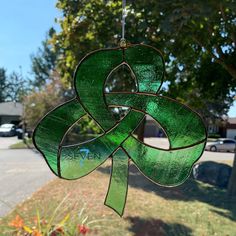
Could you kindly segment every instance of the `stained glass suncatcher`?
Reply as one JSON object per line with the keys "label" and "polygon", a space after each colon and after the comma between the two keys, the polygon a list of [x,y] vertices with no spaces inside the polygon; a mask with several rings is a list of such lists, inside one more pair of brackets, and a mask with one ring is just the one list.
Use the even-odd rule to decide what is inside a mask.
{"label": "stained glass suncatcher", "polygon": [[[74,81],[77,97],[57,107],[46,115],[39,123],[34,132],[34,144],[43,155],[52,172],[61,178],[72,180],[83,177],[93,171],[110,157],[112,158],[112,167],[110,183],[105,201],[106,205],[114,209],[119,215],[123,214],[126,201],[129,159],[133,162],[144,175],[155,183],[166,186],[175,186],[184,182],[190,174],[193,164],[199,159],[203,152],[207,137],[204,125],[200,116],[188,107],[176,101],[158,94],[163,79],[164,69],[163,59],[159,51],[152,47],[145,45],[131,45],[127,47],[99,50],[91,53],[82,60],[76,70]],[[132,133],[144,118],[145,114],[149,115],[159,123],[167,135],[170,145],[168,150],[148,146],[135,138]],[[81,144],[69,145],[62,145],[63,139],[71,126],[85,115],[90,115],[103,130],[104,134],[93,140]],[[104,86],[109,74],[123,64],[127,65],[135,76],[138,87],[138,92],[115,92],[105,93]],[[115,120],[108,107],[117,107],[119,106],[131,108],[125,117],[119,121]]]}

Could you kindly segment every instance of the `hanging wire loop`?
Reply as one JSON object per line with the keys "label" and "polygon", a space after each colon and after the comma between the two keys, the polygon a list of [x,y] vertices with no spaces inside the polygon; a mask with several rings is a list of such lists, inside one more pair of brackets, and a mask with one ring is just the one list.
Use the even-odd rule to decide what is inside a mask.
{"label": "hanging wire loop", "polygon": [[125,20],[127,15],[126,8],[126,0],[122,0],[122,39],[125,39],[125,24],[126,24]]}
{"label": "hanging wire loop", "polygon": [[122,0],[122,21],[121,19],[122,27],[122,37],[120,41],[120,46],[122,47],[126,47],[125,32],[125,26],[126,22],[125,22],[127,14],[126,7],[126,0]]}

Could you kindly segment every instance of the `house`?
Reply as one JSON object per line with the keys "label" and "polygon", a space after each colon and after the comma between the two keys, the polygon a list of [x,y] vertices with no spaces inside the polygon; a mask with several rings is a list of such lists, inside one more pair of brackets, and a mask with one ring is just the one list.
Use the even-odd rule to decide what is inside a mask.
{"label": "house", "polygon": [[232,118],[228,118],[226,126],[226,136],[227,138],[231,138],[235,139],[236,135],[236,117],[230,117]]}
{"label": "house", "polygon": [[4,103],[0,103],[0,124],[10,123],[18,125],[20,123],[22,115],[23,115],[23,106],[21,103],[17,102],[2,102]]}
{"label": "house", "polygon": [[[234,118],[227,118],[229,119],[224,121],[219,119],[214,121],[208,120],[206,126],[208,134],[208,137],[225,137],[232,138],[236,137],[236,117]],[[166,136],[165,132],[162,128],[151,116],[147,115],[146,116],[146,120],[144,132],[144,137],[164,137]]]}

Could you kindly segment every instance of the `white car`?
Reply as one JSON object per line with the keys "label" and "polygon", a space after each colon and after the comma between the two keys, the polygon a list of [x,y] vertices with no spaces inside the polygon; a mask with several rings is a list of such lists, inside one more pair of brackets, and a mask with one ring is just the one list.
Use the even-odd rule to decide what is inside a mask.
{"label": "white car", "polygon": [[2,124],[0,127],[0,136],[12,136],[16,135],[16,128],[14,124]]}
{"label": "white car", "polygon": [[232,139],[224,138],[220,138],[222,139],[217,139],[216,141],[212,142],[207,142],[205,150],[217,152],[215,151],[221,151],[234,152],[236,145],[236,140]]}

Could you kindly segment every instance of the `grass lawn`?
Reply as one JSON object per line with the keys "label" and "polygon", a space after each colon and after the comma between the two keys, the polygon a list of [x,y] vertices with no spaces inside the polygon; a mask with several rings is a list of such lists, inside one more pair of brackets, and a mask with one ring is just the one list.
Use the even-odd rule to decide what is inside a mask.
{"label": "grass lawn", "polygon": [[[18,214],[24,219],[25,224],[32,225],[37,211],[41,219],[50,219],[52,213],[65,196],[68,196],[61,205],[59,209],[55,214],[53,221],[58,222],[64,218],[69,213],[70,220],[72,226],[77,224],[79,220],[79,214],[83,214],[83,219],[88,217],[84,224],[92,230],[87,235],[116,236],[163,236],[167,235],[176,236],[188,236],[192,235],[207,236],[215,235],[224,236],[236,236],[236,206],[235,201],[228,202],[225,197],[225,191],[190,179],[186,183],[179,187],[169,188],[159,187],[148,180],[139,173],[135,166],[131,166],[130,171],[128,197],[124,216],[121,218],[109,208],[103,205],[109,181],[109,165],[106,163],[96,171],[87,176],[75,181],[69,181],[58,179],[53,180],[37,192],[29,199],[20,205],[12,212],[1,220],[0,235],[13,235],[7,232],[7,225]],[[84,206],[85,210],[81,212]]]}
{"label": "grass lawn", "polygon": [[26,143],[25,143],[22,141],[19,142],[11,145],[10,148],[13,149],[20,149],[31,148],[35,148],[33,144],[32,139],[26,139]]}

